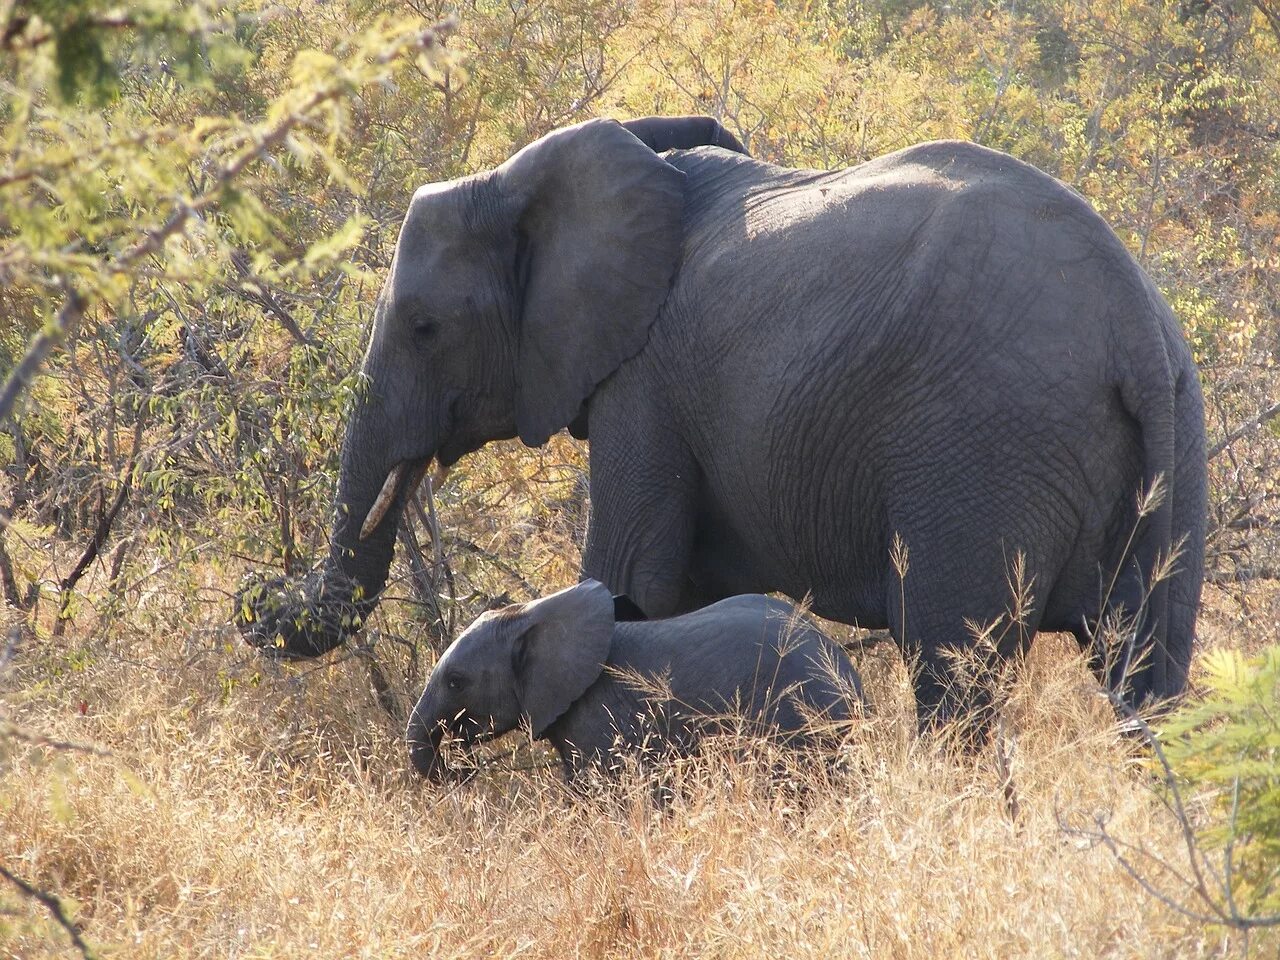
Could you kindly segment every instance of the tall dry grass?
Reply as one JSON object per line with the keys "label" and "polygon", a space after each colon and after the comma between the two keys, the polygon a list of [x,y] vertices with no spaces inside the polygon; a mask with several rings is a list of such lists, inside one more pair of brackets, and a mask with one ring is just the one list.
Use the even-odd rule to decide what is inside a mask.
{"label": "tall dry grass", "polygon": [[[433,791],[409,775],[397,715],[416,691],[398,670],[378,696],[366,660],[350,656],[324,666],[269,666],[247,656],[228,633],[212,639],[146,620],[103,635],[26,648],[4,680],[6,716],[23,731],[93,746],[106,754],[69,751],[7,736],[0,787],[0,858],[15,872],[65,898],[89,941],[111,957],[877,957],[1196,957],[1235,954],[1243,943],[1163,906],[1125,875],[1110,853],[1063,830],[1105,814],[1112,831],[1178,863],[1181,840],[1131,742],[1122,737],[1069,641],[1042,637],[1010,691],[1005,738],[976,754],[956,753],[914,733],[903,666],[889,647],[874,646],[861,663],[874,714],[847,734],[838,771],[807,757],[782,759],[718,744],[674,772],[674,800],[659,810],[638,777],[582,801],[568,796],[554,768],[526,750],[460,788]],[[39,905],[0,890],[0,957],[67,956],[68,941]],[[1229,608],[1206,617],[1208,639],[1240,621]],[[1174,902],[1187,895],[1169,877],[1151,879]],[[1271,955],[1277,941],[1254,938],[1255,956]]]}

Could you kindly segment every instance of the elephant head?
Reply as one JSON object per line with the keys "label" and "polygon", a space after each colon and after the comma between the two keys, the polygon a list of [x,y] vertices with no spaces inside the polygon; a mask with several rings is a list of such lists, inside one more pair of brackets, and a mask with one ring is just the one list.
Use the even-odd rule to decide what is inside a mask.
{"label": "elephant head", "polygon": [[590,580],[533,602],[484,614],[451,644],[437,663],[409,721],[406,737],[412,763],[419,773],[438,783],[451,773],[442,755],[442,742],[448,734],[470,745],[499,736],[522,725],[537,739],[598,679],[609,655],[614,627],[613,600],[608,590],[597,581]]}
{"label": "elephant head", "polygon": [[731,135],[707,118],[634,120],[638,136],[615,121],[593,120],[553,132],[523,149],[494,171],[420,188],[412,198],[378,304],[362,368],[364,391],[347,421],[328,559],[300,585],[277,581],[248,588],[237,599],[236,619],[250,643],[293,655],[316,656],[340,644],[362,624],[386,581],[401,511],[433,458],[444,468],[489,441],[518,435],[527,445],[539,445],[580,416],[594,388],[643,347],[669,289],[682,250],[683,175],[654,151],[697,141],[738,145]]}

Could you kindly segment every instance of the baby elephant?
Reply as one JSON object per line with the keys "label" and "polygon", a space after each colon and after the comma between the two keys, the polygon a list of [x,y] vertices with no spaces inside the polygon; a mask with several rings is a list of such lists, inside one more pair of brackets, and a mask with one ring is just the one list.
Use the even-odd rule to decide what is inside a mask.
{"label": "baby elephant", "polygon": [[688,752],[712,718],[734,715],[791,745],[811,742],[811,721],[847,721],[862,697],[860,679],[844,652],[785,603],[760,595],[737,596],[685,615],[659,621],[615,622],[614,600],[603,584],[589,580],[547,597],[481,615],[441,656],[411,717],[407,733],[412,763],[422,775],[439,782],[450,773],[440,751],[446,733],[472,744],[499,736],[521,725],[556,747],[569,780],[590,766],[608,771],[621,753]]}

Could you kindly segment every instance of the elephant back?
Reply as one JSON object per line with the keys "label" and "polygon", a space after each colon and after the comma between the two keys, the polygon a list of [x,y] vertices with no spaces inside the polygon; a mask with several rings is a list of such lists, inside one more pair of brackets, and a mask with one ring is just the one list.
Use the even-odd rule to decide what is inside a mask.
{"label": "elephant back", "polygon": [[[672,701],[689,711],[709,715],[742,712],[784,732],[796,732],[805,725],[807,711],[817,711],[837,720],[848,719],[863,695],[859,675],[845,652],[788,602],[757,594],[736,596],[670,620],[618,624],[609,664],[622,674],[645,674],[669,686]],[[795,700],[804,705],[796,711]]]}

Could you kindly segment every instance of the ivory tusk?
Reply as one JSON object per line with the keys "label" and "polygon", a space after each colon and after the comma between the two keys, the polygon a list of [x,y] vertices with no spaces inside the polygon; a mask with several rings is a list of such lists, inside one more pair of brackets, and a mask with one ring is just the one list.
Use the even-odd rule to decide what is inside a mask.
{"label": "ivory tusk", "polygon": [[402,461],[389,473],[374,503],[368,513],[360,531],[359,537],[362,541],[366,539],[377,529],[395,498],[407,467],[407,463]]}
{"label": "ivory tusk", "polygon": [[418,489],[427,473],[431,461],[427,461],[418,468],[410,478],[406,493],[407,497],[412,497]]}

